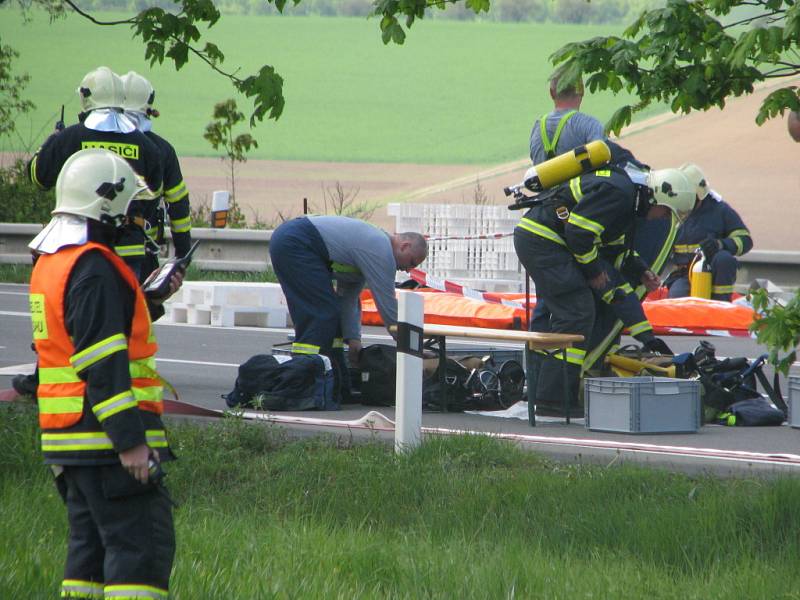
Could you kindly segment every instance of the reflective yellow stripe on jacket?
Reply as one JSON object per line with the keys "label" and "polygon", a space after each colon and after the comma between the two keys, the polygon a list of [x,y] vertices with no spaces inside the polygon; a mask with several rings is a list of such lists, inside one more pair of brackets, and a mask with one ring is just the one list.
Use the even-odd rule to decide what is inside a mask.
{"label": "reflective yellow stripe on jacket", "polygon": [[537,235],[566,247],[566,242],[560,235],[548,227],[530,219],[523,217],[517,225],[519,227],[529,232]]}
{"label": "reflective yellow stripe on jacket", "polygon": [[[67,433],[44,432],[41,436],[42,452],[70,452],[88,450],[113,450],[113,445],[109,437],[102,431],[89,432]],[[153,448],[167,448],[166,434],[164,430],[146,430],[146,443]]]}
{"label": "reflective yellow stripe on jacket", "polygon": [[76,373],[78,373],[98,362],[104,358],[116,352],[127,350],[127,341],[124,334],[115,334],[71,356],[70,361]]}

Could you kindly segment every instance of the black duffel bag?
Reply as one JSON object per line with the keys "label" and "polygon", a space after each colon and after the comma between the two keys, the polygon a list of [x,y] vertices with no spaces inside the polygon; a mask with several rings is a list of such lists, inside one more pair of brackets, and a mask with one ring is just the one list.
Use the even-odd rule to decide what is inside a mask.
{"label": "black duffel bag", "polygon": [[241,407],[278,411],[328,410],[338,410],[339,406],[333,398],[334,376],[329,359],[320,355],[296,355],[288,356],[259,354],[252,357],[240,366],[233,390],[223,397],[230,408]]}

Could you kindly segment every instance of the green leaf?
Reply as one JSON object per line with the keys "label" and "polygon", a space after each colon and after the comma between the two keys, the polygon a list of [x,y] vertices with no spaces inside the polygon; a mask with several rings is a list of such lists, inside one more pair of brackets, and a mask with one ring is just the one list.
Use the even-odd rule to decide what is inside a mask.
{"label": "green leaf", "polygon": [[606,132],[612,132],[617,136],[623,128],[631,123],[633,112],[632,106],[628,105],[623,106],[614,113],[606,124],[605,127]]}

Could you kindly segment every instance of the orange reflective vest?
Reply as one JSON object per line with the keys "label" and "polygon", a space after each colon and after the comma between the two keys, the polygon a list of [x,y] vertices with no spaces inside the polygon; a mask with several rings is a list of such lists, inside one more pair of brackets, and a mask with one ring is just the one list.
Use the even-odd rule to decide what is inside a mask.
{"label": "orange reflective vest", "polygon": [[[155,357],[157,346],[145,298],[133,273],[120,257],[107,247],[93,242],[77,246],[66,247],[51,255],[42,255],[37,261],[31,277],[30,290],[30,303],[34,342],[38,355],[39,377],[38,398],[40,427],[46,430],[70,428],[82,419],[84,410],[84,397],[86,385],[77,374],[82,370],[126,346],[130,365],[131,389],[94,406],[93,411],[99,422],[123,410],[135,407],[158,414],[163,413],[163,392],[162,381],[155,369]],[[67,283],[73,268],[80,257],[89,250],[99,250],[111,262],[136,295],[130,336],[114,335],[77,353],[66,329],[64,310]],[[91,449],[110,449],[109,440],[98,442],[91,447],[70,448],[74,450]],[[47,445],[48,433],[43,435],[43,450]]]}

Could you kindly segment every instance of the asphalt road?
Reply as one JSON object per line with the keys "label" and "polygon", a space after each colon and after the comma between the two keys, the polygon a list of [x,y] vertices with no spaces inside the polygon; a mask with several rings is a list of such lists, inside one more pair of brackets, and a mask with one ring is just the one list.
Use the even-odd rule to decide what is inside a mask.
{"label": "asphalt road", "polygon": [[[488,432],[509,437],[558,459],[607,463],[631,460],[691,471],[712,471],[720,473],[765,472],[800,472],[800,433],[791,427],[737,428],[705,425],[698,434],[630,435],[587,431],[580,420],[567,426],[562,420],[540,421],[534,429],[525,420],[474,415],[424,413],[422,427]],[[286,342],[291,329],[223,328],[155,323],[160,347],[158,358],[159,371],[178,391],[181,400],[208,408],[225,409],[221,395],[232,390],[239,364],[258,353],[270,353],[273,345]],[[26,285],[0,284],[0,390],[10,388],[10,377],[35,361],[35,355],[30,349],[30,325]],[[720,356],[757,356],[766,351],[752,340],[735,338],[710,338]],[[354,436],[376,436],[391,439],[392,434],[354,425],[346,427],[319,427],[306,423],[287,425],[304,433],[326,431]],[[365,415],[371,408],[354,405],[337,412],[281,413],[286,417],[315,417],[333,419],[337,422],[355,420]],[[667,340],[675,352],[693,351],[700,337],[671,337]],[[385,331],[379,328],[365,328],[364,344],[391,341]],[[448,348],[486,346],[517,347],[505,344],[481,344],[475,341],[448,340]],[[381,408],[379,412],[394,420],[394,410]],[[791,374],[800,376],[800,369],[796,364]],[[797,455],[788,460],[774,455]],[[744,453],[733,456],[730,451]],[[786,395],[785,380],[782,387]]]}

